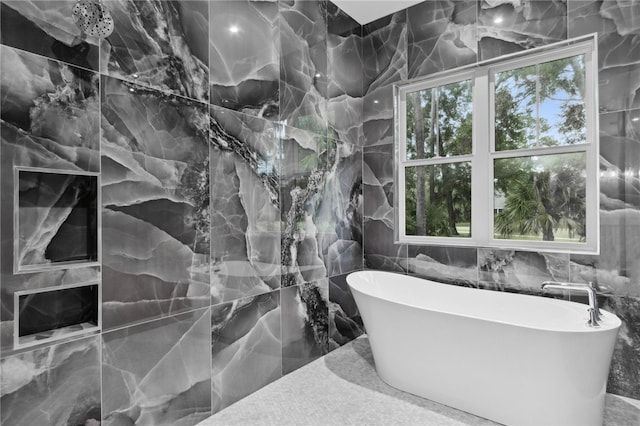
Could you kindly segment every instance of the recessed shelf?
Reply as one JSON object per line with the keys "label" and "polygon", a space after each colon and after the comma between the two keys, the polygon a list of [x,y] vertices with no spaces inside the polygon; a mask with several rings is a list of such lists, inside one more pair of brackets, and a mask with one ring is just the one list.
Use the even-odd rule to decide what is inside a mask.
{"label": "recessed shelf", "polygon": [[64,286],[52,287],[34,290],[18,291],[14,293],[14,344],[16,348],[35,345],[48,341],[60,339],[99,330],[101,325],[100,307],[100,286],[98,282]]}
{"label": "recessed shelf", "polygon": [[14,252],[14,273],[31,272],[80,266],[91,266],[99,263],[99,219],[98,210],[99,204],[98,175],[94,173],[28,168],[16,168],[14,176],[14,231],[15,235]]}

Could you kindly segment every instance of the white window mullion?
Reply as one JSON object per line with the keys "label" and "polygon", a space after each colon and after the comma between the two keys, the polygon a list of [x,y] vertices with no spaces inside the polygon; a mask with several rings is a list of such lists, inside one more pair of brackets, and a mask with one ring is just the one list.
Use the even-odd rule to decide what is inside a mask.
{"label": "white window mullion", "polygon": [[490,129],[494,126],[490,126],[490,110],[489,75],[486,69],[480,69],[475,73],[473,92],[473,148],[471,206],[472,213],[471,228],[471,239],[478,244],[482,245],[487,243],[491,235],[490,230],[493,225],[493,213],[493,169],[490,156]]}

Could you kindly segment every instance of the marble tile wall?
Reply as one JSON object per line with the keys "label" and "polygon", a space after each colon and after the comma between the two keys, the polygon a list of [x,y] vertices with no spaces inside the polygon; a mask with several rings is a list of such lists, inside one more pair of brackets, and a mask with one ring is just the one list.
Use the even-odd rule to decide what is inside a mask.
{"label": "marble tile wall", "polygon": [[[595,0],[487,1],[444,0],[424,2],[363,27],[364,86],[363,127],[365,143],[363,153],[364,239],[365,263],[367,267],[412,274],[452,284],[539,295],[539,282],[548,279],[594,282],[602,293],[601,302],[623,320],[611,369],[608,391],[636,399],[640,398],[640,263],[640,217],[639,213],[640,163],[640,106],[638,102],[640,58],[640,3]],[[401,246],[393,243],[393,112],[391,84],[404,79],[412,78],[594,32],[598,33],[600,104],[601,255],[597,256],[563,255],[474,248],[464,249],[439,247]]]}
{"label": "marble tile wall", "polygon": [[[0,301],[0,412],[3,424],[124,424],[191,425],[362,333],[362,322],[344,280],[347,273],[363,268],[363,143],[362,27],[329,1],[263,0],[102,0],[114,18],[115,32],[103,40],[82,35],[72,21],[73,0],[4,0],[0,2],[0,144],[2,201],[0,205],[1,262]],[[88,263],[14,274],[13,197],[14,167],[29,167],[97,177],[97,252]],[[16,292],[86,284],[99,285],[101,328],[73,336],[58,328],[48,340],[27,348],[15,346],[13,300]],[[31,257],[46,261],[59,241],[71,238],[59,220],[19,238]],[[31,230],[54,210],[40,201],[21,224]],[[23,192],[41,187],[24,181]]]}

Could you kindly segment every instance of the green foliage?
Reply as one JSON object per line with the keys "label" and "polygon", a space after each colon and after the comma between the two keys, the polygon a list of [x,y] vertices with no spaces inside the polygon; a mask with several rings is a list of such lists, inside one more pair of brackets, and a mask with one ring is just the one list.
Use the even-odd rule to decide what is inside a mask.
{"label": "green foliage", "polygon": [[[552,146],[581,143],[585,142],[585,118],[584,93],[585,68],[583,55],[496,74],[495,88],[495,144],[497,150],[516,150],[537,146]],[[506,238],[536,236],[545,240],[553,240],[560,229],[571,238],[585,239],[585,160],[582,154],[547,156],[543,161],[534,157],[522,157],[497,160],[494,165],[494,187],[496,192],[505,194],[505,206],[495,217],[495,232]],[[459,82],[418,92],[407,97],[407,155],[409,159],[454,156],[472,153],[472,92],[470,82]],[[471,169],[467,163],[451,163],[444,165],[406,168],[406,233],[415,235],[419,229],[431,236],[457,236],[456,223],[470,223]],[[547,113],[547,119],[538,112],[545,108],[558,114],[557,119]],[[417,218],[424,218],[425,224],[417,223]],[[424,205],[418,205],[417,199],[424,199]],[[423,173],[424,178],[418,180],[417,173]]]}

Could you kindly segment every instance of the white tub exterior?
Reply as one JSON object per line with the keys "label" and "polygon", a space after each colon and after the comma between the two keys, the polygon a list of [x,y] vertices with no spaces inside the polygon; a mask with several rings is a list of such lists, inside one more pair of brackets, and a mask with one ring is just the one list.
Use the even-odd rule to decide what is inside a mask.
{"label": "white tub exterior", "polygon": [[467,288],[437,283],[409,276],[377,271],[361,271],[350,274],[347,279],[363,320],[370,342],[378,374],[390,386],[506,425],[574,425],[579,426],[602,425],[607,377],[620,320],[613,314],[603,311],[603,324],[598,328],[587,327],[587,305],[540,297]]}

